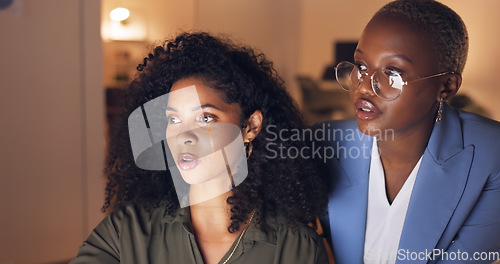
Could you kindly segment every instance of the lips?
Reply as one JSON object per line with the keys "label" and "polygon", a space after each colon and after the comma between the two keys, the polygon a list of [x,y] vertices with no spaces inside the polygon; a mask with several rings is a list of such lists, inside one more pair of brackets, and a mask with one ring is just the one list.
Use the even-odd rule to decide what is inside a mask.
{"label": "lips", "polygon": [[355,102],[356,114],[357,119],[362,120],[371,120],[376,118],[382,113],[371,101],[364,99],[359,99]]}
{"label": "lips", "polygon": [[198,156],[188,153],[180,153],[177,158],[177,163],[179,168],[183,170],[190,170],[196,167],[201,161],[198,157]]}

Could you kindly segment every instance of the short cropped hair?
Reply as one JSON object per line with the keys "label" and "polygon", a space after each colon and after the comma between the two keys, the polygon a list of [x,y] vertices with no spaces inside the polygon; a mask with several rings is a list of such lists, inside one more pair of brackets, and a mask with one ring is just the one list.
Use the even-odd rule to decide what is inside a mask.
{"label": "short cropped hair", "polygon": [[462,74],[466,62],[468,50],[468,35],[466,27],[460,16],[454,11],[447,6],[434,0],[397,0],[384,5],[373,17],[386,16],[392,16],[403,19],[425,30],[436,49],[438,56],[440,66],[444,70]]}

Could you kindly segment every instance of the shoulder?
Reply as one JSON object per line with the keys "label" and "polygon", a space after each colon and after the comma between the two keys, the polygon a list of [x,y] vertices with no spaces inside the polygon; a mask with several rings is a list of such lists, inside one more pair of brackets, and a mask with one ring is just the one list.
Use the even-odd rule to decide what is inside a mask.
{"label": "shoulder", "polygon": [[474,146],[474,159],[478,162],[485,163],[486,167],[494,166],[500,171],[500,167],[498,164],[498,156],[500,156],[500,142],[499,138],[500,134],[500,123],[496,121],[474,114],[462,111],[457,111],[460,119],[463,136],[463,141],[464,147],[469,146]]}
{"label": "shoulder", "polygon": [[278,213],[276,216],[276,251],[279,255],[280,263],[328,263],[328,257],[322,237],[314,230],[306,224],[298,223],[291,225],[287,221],[286,217]]}
{"label": "shoulder", "polygon": [[316,233],[314,229],[307,225],[303,223],[291,223],[287,217],[282,214],[277,210],[272,207],[268,206],[264,210],[264,219],[262,220],[263,230],[271,230],[274,235],[278,240],[278,241],[286,239],[287,240],[309,240],[313,244],[320,244],[322,238]]}
{"label": "shoulder", "polygon": [[500,134],[500,122],[481,116],[471,113],[458,110],[457,112],[459,116],[461,122],[463,133],[465,143],[469,142],[480,143],[478,144],[485,143],[489,145],[493,144],[498,147],[500,144],[500,140],[497,139]]}
{"label": "shoulder", "polygon": [[127,204],[129,205],[117,208],[102,220],[100,224],[96,227],[94,231],[104,235],[120,237],[124,234],[132,233],[141,230],[145,235],[149,235],[151,233],[153,226],[157,225],[164,217],[165,211],[165,207],[149,208],[135,204]]}
{"label": "shoulder", "polygon": [[498,158],[500,155],[500,142],[499,138],[500,134],[500,122],[493,120],[474,114],[462,111],[457,111],[460,119],[464,147],[472,146],[474,150],[473,166],[471,169],[471,173],[487,173],[495,175],[493,179],[500,181],[500,165],[498,162]]}
{"label": "shoulder", "polygon": [[[279,224],[277,229],[278,235],[286,236],[288,240],[289,239],[305,240],[309,240],[312,246],[316,246],[321,245],[322,241],[322,237],[311,227],[303,223],[297,223],[291,226],[285,223]],[[284,217],[281,219],[285,220]]]}
{"label": "shoulder", "polygon": [[[324,163],[330,166],[330,161],[334,158],[337,160],[351,160],[355,162],[366,159],[371,150],[372,142],[373,137],[365,134],[359,130],[357,122],[354,118],[349,120],[334,120],[316,124],[313,127],[311,148],[314,154],[313,156],[316,162],[319,162],[322,168]],[[391,135],[383,133],[381,129],[380,134],[381,137],[390,137]]]}
{"label": "shoulder", "polygon": [[78,255],[71,263],[119,263],[124,257],[133,259],[137,251],[143,251],[142,247],[143,243],[140,241],[150,241],[146,239],[151,233],[151,227],[157,217],[162,210],[159,208],[149,210],[141,206],[132,204],[115,209],[112,213],[105,217],[91,233],[79,250]]}
{"label": "shoulder", "polygon": [[133,221],[150,222],[160,217],[161,218],[165,213],[165,208],[162,206],[151,208],[146,207],[138,204],[130,204],[117,208],[110,214],[110,218],[117,220],[124,221]]}

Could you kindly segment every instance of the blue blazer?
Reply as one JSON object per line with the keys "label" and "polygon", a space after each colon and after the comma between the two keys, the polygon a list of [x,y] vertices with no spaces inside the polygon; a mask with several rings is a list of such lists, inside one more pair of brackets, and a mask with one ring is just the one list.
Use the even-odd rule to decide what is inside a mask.
{"label": "blue blazer", "polygon": [[[491,263],[499,257],[500,247],[500,123],[472,114],[454,110],[445,104],[442,123],[435,124],[421,163],[411,196],[400,240],[396,263],[463,263],[463,258],[488,257],[490,260],[476,260],[472,263]],[[330,229],[331,240],[336,262],[340,264],[363,263],[364,242],[367,212],[368,180],[372,143],[372,138],[361,133],[355,120],[333,121],[320,124],[318,129],[326,129],[326,140],[319,140],[323,148],[330,148],[326,153],[334,152],[335,158],[328,159],[322,165],[331,184],[331,191],[329,195],[328,216],[323,221],[323,225]]]}

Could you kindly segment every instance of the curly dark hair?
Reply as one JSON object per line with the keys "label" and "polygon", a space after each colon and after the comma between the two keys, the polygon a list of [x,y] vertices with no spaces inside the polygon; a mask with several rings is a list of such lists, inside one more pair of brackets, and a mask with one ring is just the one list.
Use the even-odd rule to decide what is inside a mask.
{"label": "curly dark hair", "polygon": [[224,92],[226,102],[239,104],[242,110],[241,120],[247,120],[255,110],[260,110],[263,115],[262,129],[259,134],[253,141],[253,151],[248,161],[248,177],[234,189],[231,197],[226,200],[231,208],[231,223],[228,228],[229,232],[236,232],[247,219],[252,210],[265,204],[271,204],[290,221],[291,226],[298,222],[308,222],[323,214],[327,203],[326,191],[312,163],[305,159],[285,157],[269,158],[275,155],[265,146],[273,138],[273,143],[288,148],[304,149],[305,142],[298,140],[286,140],[286,134],[279,138],[272,137],[266,127],[273,127],[274,131],[283,131],[288,132],[305,127],[302,117],[295,104],[285,89],[272,64],[262,53],[258,53],[249,47],[236,44],[222,37],[215,37],[203,31],[193,33],[183,33],[155,48],[137,68],[139,72],[129,86],[127,95],[128,101],[122,123],[119,127],[118,138],[111,142],[107,165],[105,172],[108,178],[105,202],[103,210],[120,207],[130,203],[140,204],[148,208],[165,206],[167,213],[173,213],[180,207],[171,176],[169,171],[149,171],[138,168],[134,163],[127,126],[127,118],[134,109],[157,97],[168,93],[175,82],[183,78],[197,77],[204,81],[207,86]]}
{"label": "curly dark hair", "polygon": [[397,0],[387,4],[380,9],[374,16],[394,16],[402,18],[420,27],[428,33],[428,37],[432,40],[437,52],[439,56],[439,62],[443,71],[450,71],[461,74],[465,67],[468,51],[468,33],[465,24],[459,15],[447,6],[434,0]]}

